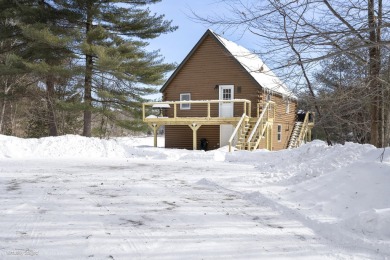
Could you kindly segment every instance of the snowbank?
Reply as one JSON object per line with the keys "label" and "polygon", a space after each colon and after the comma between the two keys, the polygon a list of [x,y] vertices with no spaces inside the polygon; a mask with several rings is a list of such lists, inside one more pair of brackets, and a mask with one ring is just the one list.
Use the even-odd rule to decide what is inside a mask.
{"label": "snowbank", "polygon": [[[50,137],[35,139],[36,138],[25,139],[0,135],[0,158],[80,158],[127,158],[137,156],[159,156],[159,152],[150,153],[145,149],[140,149],[146,147],[151,138],[141,137],[115,138],[107,140],[96,138],[88,138],[76,135],[67,135],[56,137]],[[160,137],[158,141],[163,144],[163,138]]]}
{"label": "snowbank", "polygon": [[[321,141],[314,141],[296,149],[273,152],[262,150],[253,152],[239,151],[228,153],[226,147],[209,152],[158,148],[152,147],[153,139],[149,137],[137,137],[115,138],[108,140],[71,135],[33,139],[24,139],[0,135],[0,166],[3,160],[32,159],[63,159],[76,158],[80,159],[103,158],[140,158],[148,160],[181,161],[186,162],[194,168],[200,163],[223,162],[227,165],[249,165],[255,168],[258,174],[254,176],[226,176],[226,178],[213,178],[212,172],[209,179],[201,178],[195,183],[202,186],[212,186],[242,193],[244,199],[252,203],[264,203],[306,224],[313,230],[320,233],[328,239],[349,247],[353,243],[362,248],[375,248],[384,254],[390,254],[390,149],[378,149],[373,146],[350,143],[330,147]],[[157,141],[161,147],[165,144],[162,137]],[[348,244],[342,241],[353,241]]]}

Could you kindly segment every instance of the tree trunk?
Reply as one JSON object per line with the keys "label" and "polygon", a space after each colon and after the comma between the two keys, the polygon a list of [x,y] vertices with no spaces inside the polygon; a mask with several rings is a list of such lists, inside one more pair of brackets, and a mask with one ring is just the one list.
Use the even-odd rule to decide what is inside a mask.
{"label": "tree trunk", "polygon": [[0,134],[5,134],[6,132],[6,126],[5,128],[6,122],[6,116],[7,98],[8,93],[12,87],[8,86],[8,80],[4,80],[3,84],[4,84],[3,100],[2,107],[0,115]]}
{"label": "tree trunk", "polygon": [[55,99],[54,95],[55,93],[53,77],[49,76],[46,79],[46,85],[47,89],[46,93],[46,97],[48,112],[49,132],[49,136],[58,136],[57,124],[56,119],[55,111],[55,107],[53,103]]}
{"label": "tree trunk", "polygon": [[85,79],[84,100],[85,107],[84,110],[84,122],[83,135],[91,138],[92,120],[92,110],[91,112],[92,104],[92,94],[91,96],[92,90],[92,61],[92,56],[90,55],[86,55],[86,66]]}
{"label": "tree trunk", "polygon": [[0,134],[4,133],[2,132],[3,130],[3,125],[5,113],[6,103],[6,98],[4,95],[2,107],[0,115]]}
{"label": "tree trunk", "polygon": [[384,128],[384,137],[385,135],[384,147],[390,146],[390,57],[388,58],[387,67],[387,74],[386,81],[384,89],[384,95],[383,97],[385,110],[384,115],[385,118],[384,123],[385,127]]}
{"label": "tree trunk", "polygon": [[[378,79],[378,85],[380,89],[378,95],[379,95],[378,100],[379,98],[379,127],[378,131],[379,137],[379,141],[378,146],[380,147],[384,147],[385,145],[385,101],[386,103],[385,96],[384,86],[382,82],[382,81]],[[378,0],[377,20],[376,31],[375,30],[376,36],[376,42],[378,45],[378,78],[381,71],[382,66],[381,62],[382,58],[381,49],[381,44],[380,46],[381,40],[382,15],[382,0]]]}
{"label": "tree trunk", "polygon": [[[84,98],[84,106],[85,104],[84,113],[84,122],[83,135],[91,138],[92,120],[92,86],[93,64],[93,58],[91,53],[86,53],[86,65],[85,75]],[[92,19],[91,10],[92,6],[88,5],[87,15],[86,30],[86,35],[87,43],[91,45],[91,41],[88,34],[92,28]]]}
{"label": "tree trunk", "polygon": [[380,136],[380,118],[384,118],[379,115],[381,111],[380,106],[381,91],[379,78],[380,68],[380,52],[379,47],[377,42],[379,37],[376,33],[377,33],[375,17],[375,4],[374,0],[368,0],[368,25],[370,30],[369,39],[373,45],[369,49],[369,77],[368,75],[369,83],[369,88],[371,96],[370,107],[371,141],[374,146],[381,147]]}
{"label": "tree trunk", "polygon": [[13,135],[17,136],[17,130],[18,130],[16,126],[16,118],[18,106],[17,102],[15,105],[15,109],[11,102],[10,107],[10,127],[8,135]]}
{"label": "tree trunk", "polygon": [[[386,105],[385,113],[384,116],[385,116],[384,125],[384,140],[383,147],[385,147],[390,146],[390,105],[388,102]],[[388,99],[387,103],[390,99],[390,95],[389,91],[385,91],[385,97],[389,98]]]}

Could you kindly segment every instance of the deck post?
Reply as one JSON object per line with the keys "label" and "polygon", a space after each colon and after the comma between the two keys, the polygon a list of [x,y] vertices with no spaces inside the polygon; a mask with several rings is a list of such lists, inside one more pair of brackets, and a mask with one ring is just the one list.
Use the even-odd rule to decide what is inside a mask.
{"label": "deck post", "polygon": [[157,124],[157,123],[153,123],[148,125],[153,129],[154,141],[154,147],[157,147],[157,131],[160,125]]}
{"label": "deck post", "polygon": [[200,127],[202,125],[198,125],[197,123],[193,123],[190,125],[189,126],[193,131],[193,150],[197,150],[197,131]]}
{"label": "deck post", "polygon": [[273,138],[272,137],[272,125],[271,125],[267,127],[267,149],[270,151],[272,151]]}

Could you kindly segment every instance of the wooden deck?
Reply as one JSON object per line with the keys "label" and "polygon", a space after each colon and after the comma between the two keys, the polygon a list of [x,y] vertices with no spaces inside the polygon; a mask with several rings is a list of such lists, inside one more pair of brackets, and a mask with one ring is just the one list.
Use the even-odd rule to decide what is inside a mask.
{"label": "wooden deck", "polygon": [[240,121],[240,117],[233,117],[223,118],[219,117],[219,118],[214,117],[210,118],[204,117],[186,117],[170,118],[159,117],[155,118],[147,118],[143,121],[149,124],[153,123],[163,125],[188,125],[193,123],[197,123],[203,125],[213,125],[230,124],[234,125],[238,123]]}
{"label": "wooden deck", "polygon": [[[143,110],[143,121],[147,123],[153,130],[154,134],[154,146],[157,146],[157,131],[160,126],[165,125],[188,125],[193,131],[193,148],[196,149],[196,134],[200,126],[205,125],[219,125],[230,124],[235,126],[241,121],[241,116],[237,117],[226,117],[212,116],[211,107],[212,104],[230,103],[241,104],[242,109],[242,113],[250,117],[251,113],[251,101],[244,99],[236,99],[232,100],[207,100],[185,101],[177,101],[153,102],[143,103],[142,112]],[[203,106],[204,116],[184,117],[178,116],[178,108],[182,104],[197,104]],[[168,114],[173,114],[173,117],[164,116]],[[202,113],[197,110],[196,114]]]}
{"label": "wooden deck", "polygon": [[[276,103],[271,101],[256,105],[256,116],[251,118],[251,101],[244,99],[236,99],[234,100],[210,100],[153,102],[144,103],[142,108],[143,110],[143,121],[147,123],[153,130],[154,136],[154,146],[157,147],[157,131],[161,125],[188,125],[193,131],[193,149],[197,150],[197,130],[203,125],[221,125],[232,124],[235,128],[229,140],[229,151],[232,151],[232,147],[236,147],[237,149],[256,150],[259,146],[261,139],[265,138],[266,148],[272,151],[272,130],[276,114]],[[303,127],[298,132],[296,137],[298,145],[303,142],[310,141],[311,131],[314,125],[314,114],[311,121],[309,118],[312,113],[308,112],[303,123]],[[241,116],[233,117],[226,117],[214,116],[220,112],[218,104],[229,103],[239,104],[237,107],[243,110],[241,111],[234,110]],[[201,109],[187,111],[186,115],[193,114],[198,116],[188,117],[178,116],[180,104],[194,104],[201,105]],[[218,106],[218,110],[211,110],[212,104]]]}
{"label": "wooden deck", "polygon": [[[235,99],[233,100],[208,100],[200,101],[202,100],[192,101],[177,101],[157,102],[153,102],[143,103],[143,121],[149,123],[160,122],[166,124],[176,124],[187,125],[188,122],[194,121],[200,121],[210,125],[213,124],[221,124],[238,122],[241,116],[237,117],[227,117],[211,116],[211,104],[230,103],[238,104],[242,104],[243,110],[240,114],[244,113],[251,117],[251,101],[244,99]],[[199,104],[204,106],[204,110],[205,112],[204,116],[192,117],[182,117],[178,116],[178,107],[181,104]],[[173,110],[173,117],[167,117],[161,115],[161,111],[168,112],[168,110]],[[160,110],[159,115],[153,114],[152,109]]]}

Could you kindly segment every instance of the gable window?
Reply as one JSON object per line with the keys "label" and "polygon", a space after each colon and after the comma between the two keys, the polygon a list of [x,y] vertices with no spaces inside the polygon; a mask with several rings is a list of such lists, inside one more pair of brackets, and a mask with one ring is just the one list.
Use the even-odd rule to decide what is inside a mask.
{"label": "gable window", "polygon": [[266,101],[268,101],[266,102],[271,101],[271,94],[267,94],[266,97]]}
{"label": "gable window", "polygon": [[[187,101],[191,100],[191,94],[189,93],[181,93],[180,96],[180,101]],[[183,110],[187,110],[191,109],[191,104],[182,103],[181,105],[180,103],[180,109]]]}
{"label": "gable window", "polygon": [[277,127],[277,141],[280,142],[281,142],[282,136],[282,125],[278,124]]}

